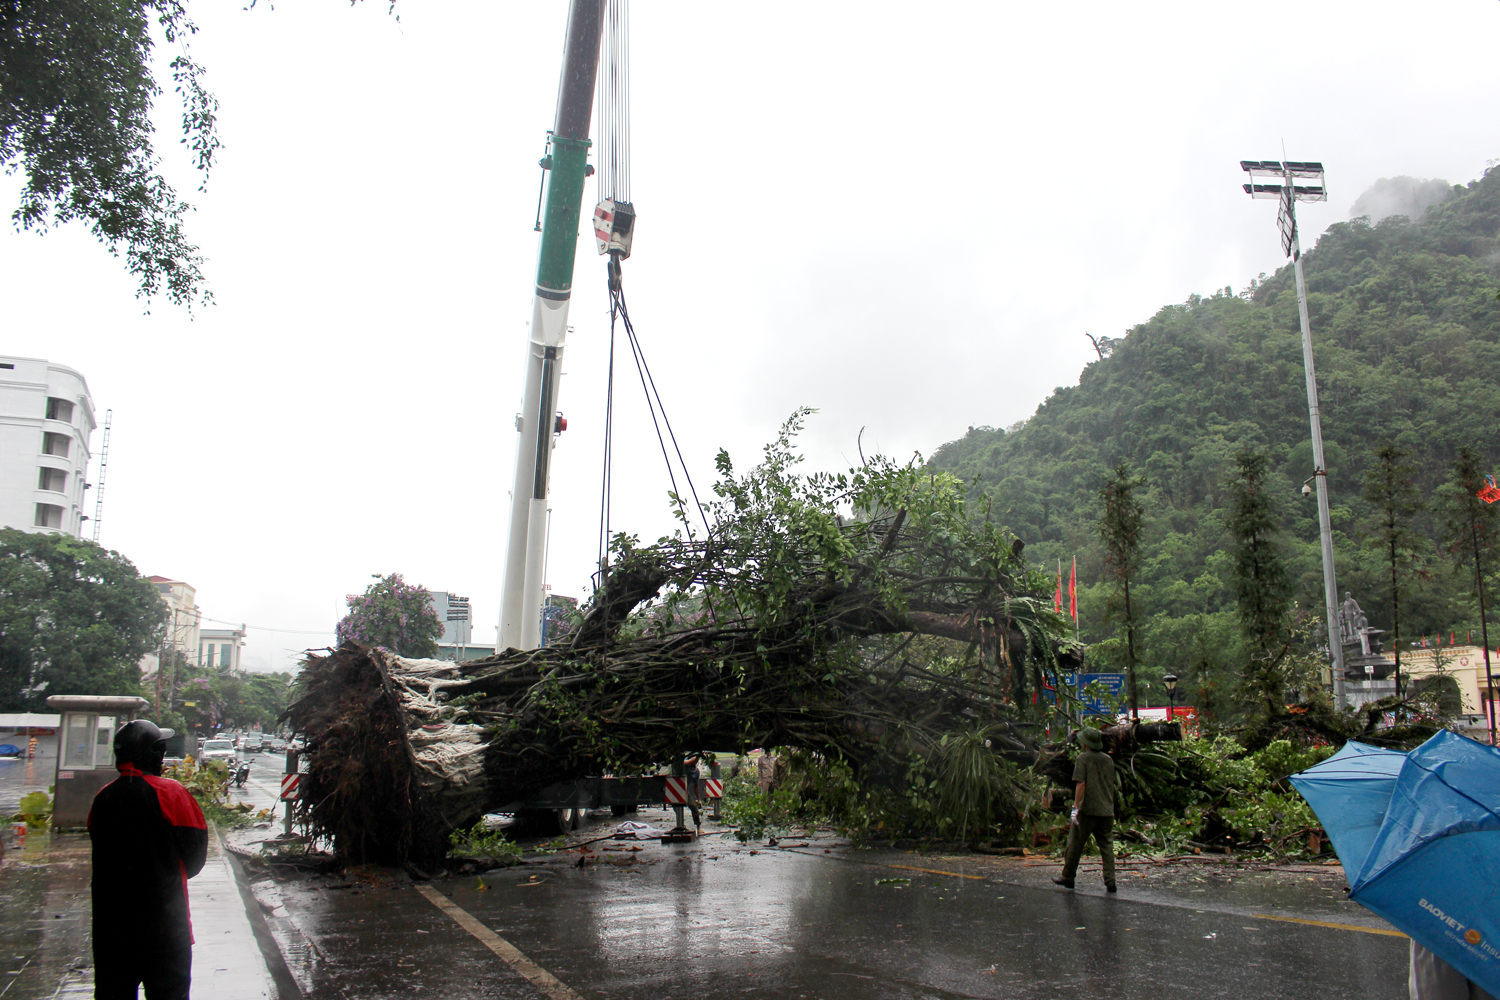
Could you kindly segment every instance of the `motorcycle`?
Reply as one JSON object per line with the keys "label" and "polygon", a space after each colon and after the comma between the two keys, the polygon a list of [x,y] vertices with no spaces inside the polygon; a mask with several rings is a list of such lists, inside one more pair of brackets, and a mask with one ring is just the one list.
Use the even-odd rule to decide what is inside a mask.
{"label": "motorcycle", "polygon": [[250,772],[250,761],[246,760],[241,762],[236,769],[233,779],[235,786],[242,789],[249,776]]}

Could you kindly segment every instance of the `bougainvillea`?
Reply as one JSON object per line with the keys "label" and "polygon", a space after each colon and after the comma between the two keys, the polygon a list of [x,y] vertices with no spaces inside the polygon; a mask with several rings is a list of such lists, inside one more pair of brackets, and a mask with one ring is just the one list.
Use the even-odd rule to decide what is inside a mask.
{"label": "bougainvillea", "polygon": [[430,593],[426,588],[405,582],[400,573],[377,578],[361,595],[350,595],[347,600],[350,611],[336,626],[338,641],[353,641],[366,646],[380,647],[405,657],[435,657],[438,652],[437,640],[443,635],[444,624],[432,604]]}

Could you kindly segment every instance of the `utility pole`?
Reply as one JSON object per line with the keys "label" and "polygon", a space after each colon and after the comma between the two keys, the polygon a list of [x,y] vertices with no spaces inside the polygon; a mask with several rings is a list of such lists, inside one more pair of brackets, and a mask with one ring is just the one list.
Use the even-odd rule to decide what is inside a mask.
{"label": "utility pole", "polygon": [[541,641],[542,585],[544,581],[550,460],[556,433],[561,430],[557,405],[584,183],[588,172],[589,135],[600,50],[604,0],[571,0],[563,67],[557,101],[555,122],[542,165],[549,174],[526,364],[522,409],[516,418],[518,436],[500,620],[499,648],[535,649]]}
{"label": "utility pole", "polygon": [[[1252,179],[1242,187],[1253,199],[1279,199],[1278,226],[1284,253],[1293,260],[1302,340],[1304,367],[1314,465],[1313,479],[1316,486],[1325,595],[1326,626],[1332,663],[1332,677],[1335,707],[1341,709],[1346,705],[1343,647],[1339,613],[1326,469],[1305,283],[1294,205],[1299,201],[1327,201],[1324,167],[1318,162],[1241,161],[1240,166]],[[1275,179],[1276,183],[1255,183],[1257,178]]]}

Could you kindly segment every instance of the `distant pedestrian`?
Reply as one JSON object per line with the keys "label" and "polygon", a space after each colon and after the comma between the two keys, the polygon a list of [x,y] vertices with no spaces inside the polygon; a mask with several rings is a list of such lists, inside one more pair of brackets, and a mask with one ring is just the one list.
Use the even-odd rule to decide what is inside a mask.
{"label": "distant pedestrian", "polygon": [[178,781],[160,777],[167,739],[174,734],[142,719],[124,725],[113,739],[119,778],[98,791],[87,819],[92,845],[92,918],[96,1000],[136,1000],[138,986],[144,983],[146,1000],[187,1000],[190,993],[192,936],[186,880],[197,875],[205,865],[207,842],[205,818],[196,801]]}
{"label": "distant pedestrian", "polygon": [[763,752],[757,762],[758,785],[762,793],[768,794],[775,788],[777,759],[774,754]]}
{"label": "distant pedestrian", "polygon": [[1112,842],[1112,830],[1119,791],[1114,762],[1103,750],[1102,734],[1096,729],[1085,727],[1077,733],[1083,748],[1076,761],[1073,776],[1076,788],[1062,875],[1052,882],[1073,889],[1078,865],[1089,838],[1093,837],[1101,854],[1103,879],[1108,892],[1116,892],[1115,863]]}

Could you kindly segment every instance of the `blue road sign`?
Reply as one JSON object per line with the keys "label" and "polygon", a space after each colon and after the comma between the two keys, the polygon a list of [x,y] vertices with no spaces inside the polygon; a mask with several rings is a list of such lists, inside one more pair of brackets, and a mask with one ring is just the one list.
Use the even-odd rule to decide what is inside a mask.
{"label": "blue road sign", "polygon": [[[1126,678],[1124,673],[1085,673],[1078,676],[1079,691],[1085,714],[1108,715],[1117,715],[1124,700],[1123,694]],[[1088,690],[1093,685],[1093,691]]]}

